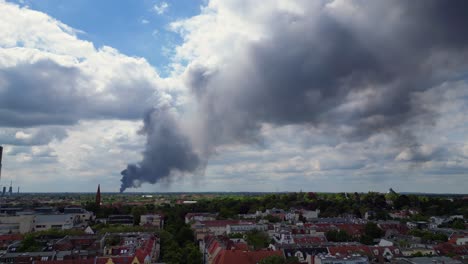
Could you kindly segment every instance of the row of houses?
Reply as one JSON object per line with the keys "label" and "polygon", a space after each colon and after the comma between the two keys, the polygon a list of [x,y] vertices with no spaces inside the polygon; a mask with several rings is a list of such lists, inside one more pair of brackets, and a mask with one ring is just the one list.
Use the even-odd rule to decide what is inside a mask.
{"label": "row of houses", "polygon": [[0,215],[0,234],[5,234],[16,233],[23,234],[35,231],[42,231],[50,229],[57,229],[64,230],[74,228],[83,228],[89,225],[89,222],[94,221],[94,213],[85,210],[81,208],[65,208],[64,212],[60,213],[52,211],[16,211]]}
{"label": "row of houses", "polygon": [[69,236],[59,239],[47,239],[47,241],[42,241],[43,244],[48,246],[37,252],[7,252],[0,254],[0,263],[23,263],[46,264],[59,264],[80,263],[85,264],[89,263],[124,264],[147,264],[154,263],[159,257],[160,246],[158,237],[151,233],[116,233],[99,236],[95,235],[79,236]]}
{"label": "row of houses", "polygon": [[[431,230],[431,232],[446,232],[447,236],[451,238],[446,244],[439,242],[424,241],[420,238],[410,235],[410,229],[415,228],[426,229],[427,225],[418,225],[414,227],[407,223],[399,221],[375,221],[377,227],[383,231],[381,239],[374,239],[374,246],[367,246],[357,242],[333,242],[327,241],[326,234],[330,231],[344,231],[355,241],[359,240],[365,233],[365,227],[368,220],[358,219],[351,217],[317,218],[300,221],[290,221],[281,210],[271,209],[263,213],[280,218],[281,222],[270,222],[262,217],[245,217],[235,220],[215,220],[218,215],[207,213],[191,213],[186,216],[186,222],[190,224],[195,233],[196,239],[200,241],[200,249],[206,256],[205,263],[227,263],[220,260],[241,255],[245,257],[256,254],[274,254],[280,250],[283,257],[296,257],[301,260],[300,263],[387,263],[399,261],[405,261],[405,258],[421,255],[436,257],[443,255],[455,255],[461,257],[468,256],[465,248],[468,238],[468,234],[464,232],[458,232],[459,236],[455,238],[453,229],[443,230]],[[252,230],[264,231],[271,239],[270,245],[259,253],[254,251],[241,241],[234,243],[229,242],[230,234],[244,234]],[[240,254],[241,251],[250,252]],[[211,241],[215,238],[215,242]]]}

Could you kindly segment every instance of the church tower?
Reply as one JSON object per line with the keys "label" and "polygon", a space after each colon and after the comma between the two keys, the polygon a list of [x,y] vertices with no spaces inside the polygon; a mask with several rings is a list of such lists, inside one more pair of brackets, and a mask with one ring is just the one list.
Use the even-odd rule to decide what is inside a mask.
{"label": "church tower", "polygon": [[96,194],[95,202],[98,207],[101,205],[101,195],[100,188],[100,184],[98,184],[98,186]]}

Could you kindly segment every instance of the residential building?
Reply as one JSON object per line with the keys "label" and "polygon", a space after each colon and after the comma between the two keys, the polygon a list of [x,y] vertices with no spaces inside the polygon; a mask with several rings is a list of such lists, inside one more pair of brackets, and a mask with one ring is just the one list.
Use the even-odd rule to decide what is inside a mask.
{"label": "residential building", "polygon": [[234,250],[228,249],[222,249],[217,255],[213,262],[215,264],[229,264],[233,263],[252,264],[258,264],[261,260],[270,256],[283,256],[282,251],[279,250],[277,251],[266,250],[256,251]]}
{"label": "residential building", "polygon": [[304,217],[306,221],[310,221],[315,219],[318,218],[320,211],[321,210],[317,209],[315,210],[302,210],[301,213],[303,217]]}
{"label": "residential building", "polygon": [[314,258],[314,263],[317,264],[368,264],[370,263],[367,257],[363,256],[356,255],[344,256],[338,256],[324,255],[320,254],[322,255],[316,255]]}
{"label": "residential building", "polygon": [[34,215],[2,215],[4,216],[0,216],[0,234],[18,233],[23,234],[30,232],[33,228],[33,221],[35,217]]}
{"label": "residential building", "polygon": [[163,228],[164,222],[162,215],[156,214],[148,214],[146,215],[141,215],[140,218],[140,226],[148,226],[155,227],[160,229]]}
{"label": "residential building", "polygon": [[254,230],[265,231],[267,228],[267,226],[262,224],[257,224],[249,222],[241,222],[237,224],[230,224],[226,226],[226,234],[239,233],[245,233]]}
{"label": "residential building", "polygon": [[110,215],[108,218],[107,222],[108,224],[112,224],[129,225],[130,226],[134,224],[134,217],[131,215]]}
{"label": "residential building", "polygon": [[305,263],[310,264],[314,263],[314,259],[316,255],[324,255],[328,254],[328,252],[327,248],[323,247],[296,247],[292,248],[285,248],[283,249],[284,255],[286,258],[296,257],[299,261],[299,263]]}
{"label": "residential building", "polygon": [[32,231],[42,231],[52,229],[57,229],[62,230],[69,229],[73,228],[75,223],[77,223],[77,216],[73,214],[39,214],[34,217],[34,219]]}
{"label": "residential building", "polygon": [[191,222],[202,221],[211,221],[216,220],[217,214],[209,213],[187,213],[185,216],[185,223],[187,224]]}

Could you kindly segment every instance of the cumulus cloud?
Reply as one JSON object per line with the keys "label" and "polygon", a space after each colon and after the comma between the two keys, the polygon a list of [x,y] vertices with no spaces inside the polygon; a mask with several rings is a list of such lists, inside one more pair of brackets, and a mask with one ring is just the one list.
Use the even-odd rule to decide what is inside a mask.
{"label": "cumulus cloud", "polygon": [[153,7],[153,8],[156,13],[160,15],[164,14],[168,9],[169,8],[169,4],[166,2],[162,2],[158,4],[155,4]]}
{"label": "cumulus cloud", "polygon": [[0,5],[0,10],[4,15],[0,22],[0,127],[28,127],[42,125],[71,125],[82,119],[137,119],[142,117],[145,110],[156,103],[160,95],[157,91],[160,79],[156,71],[144,59],[125,56],[110,47],[95,48],[92,43],[78,39],[76,31],[42,13],[3,2]]}
{"label": "cumulus cloud", "polygon": [[40,127],[23,129],[9,128],[3,128],[0,132],[0,141],[4,144],[14,145],[21,146],[27,146],[46,145],[54,140],[59,141],[63,139],[67,136],[67,132],[64,127],[56,126],[42,126]]}
{"label": "cumulus cloud", "polygon": [[[275,0],[259,5],[243,0],[209,0],[198,15],[174,22],[168,27],[182,36],[182,43],[166,53],[172,58],[170,77],[163,79],[144,59],[126,56],[111,47],[95,47],[91,42],[80,39],[80,32],[45,14],[0,0],[0,73],[0,141],[6,148],[9,169],[21,175],[45,175],[42,180],[52,182],[57,179],[86,181],[98,178],[112,185],[118,167],[131,162],[122,173],[121,189],[175,180],[174,175],[202,174],[208,163],[207,183],[218,188],[244,188],[247,181],[252,190],[286,183],[299,188],[317,182],[332,192],[339,181],[347,182],[345,186],[371,186],[392,178],[392,183],[408,186],[406,181],[417,182],[407,174],[415,175],[428,183],[449,174],[456,183],[468,166],[466,139],[468,109],[466,76],[468,39],[464,1],[295,1]],[[154,7],[154,12],[164,14],[170,5],[163,1]],[[454,183],[451,188],[458,190],[464,186]],[[143,117],[143,129],[135,133]],[[58,162],[60,166],[47,166],[48,162]],[[180,183],[185,188],[192,188],[185,182]],[[34,169],[23,164],[35,165]]]}
{"label": "cumulus cloud", "polygon": [[[73,135],[75,141],[84,141],[99,134],[76,134],[75,129],[85,129],[82,124],[92,119],[95,126],[100,126],[102,120],[130,120],[139,121],[147,109],[153,106],[170,104],[173,98],[165,81],[161,80],[155,69],[144,58],[130,57],[122,54],[117,50],[107,46],[97,48],[91,42],[80,39],[79,35],[83,33],[66,25],[43,13],[0,0],[0,13],[4,14],[0,19],[0,128],[0,143],[7,145],[8,155],[13,156],[4,168],[19,175],[37,175],[41,170],[52,178],[78,174],[75,170],[82,169],[93,175],[109,175],[108,164],[102,154],[112,149],[123,158],[118,160],[112,153],[113,160],[121,163],[110,163],[114,170],[123,164],[124,160],[135,156],[122,153],[126,146],[138,156],[141,145],[128,144],[134,139],[123,138],[112,141],[99,141],[94,144],[106,144],[95,150],[100,152],[89,156],[95,159],[77,163],[79,148],[70,142],[66,136]],[[49,162],[60,162],[59,167],[65,171],[48,167]],[[116,132],[122,128],[115,127]],[[28,168],[34,165],[34,169]]]}
{"label": "cumulus cloud", "polygon": [[[191,112],[172,133],[189,138],[193,144],[184,144],[183,154],[196,153],[197,158],[186,159],[191,163],[172,163],[171,168],[162,175],[135,170],[132,180],[155,182],[169,175],[171,170],[199,169],[208,158],[221,146],[235,144],[262,144],[262,125],[267,124],[274,126],[297,125],[325,130],[330,137],[361,141],[377,134],[389,134],[400,147],[419,145],[415,131],[431,128],[435,123],[440,103],[428,106],[423,95],[444,83],[460,80],[467,69],[468,33],[464,26],[468,21],[463,11],[468,7],[465,1],[300,1],[271,1],[260,6],[250,1],[213,1],[209,2],[200,15],[173,23],[171,28],[182,35],[185,42],[176,48],[175,62],[189,62],[182,75],[193,96]],[[430,151],[423,147],[403,150],[396,157],[397,161],[429,161],[437,151]],[[159,144],[151,145],[151,137],[159,137],[149,133],[147,149],[159,148]],[[159,170],[159,163],[144,163],[150,166],[146,171]],[[123,188],[136,185],[124,181]],[[144,160],[153,159],[152,155],[145,155]],[[363,164],[349,168],[363,168]],[[192,161],[200,161],[197,166]]]}

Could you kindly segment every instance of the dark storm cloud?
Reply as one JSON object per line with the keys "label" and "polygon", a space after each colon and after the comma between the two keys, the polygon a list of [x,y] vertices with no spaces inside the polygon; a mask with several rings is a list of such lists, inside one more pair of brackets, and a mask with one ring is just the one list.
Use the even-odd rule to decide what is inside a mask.
{"label": "dark storm cloud", "polygon": [[141,132],[147,136],[147,145],[143,154],[145,158],[138,164],[134,164],[128,165],[127,169],[121,172],[122,176],[121,192],[130,187],[139,187],[141,183],[155,183],[167,177],[174,172],[193,172],[202,167],[203,163],[198,154],[194,152],[190,142],[181,132],[174,118],[173,114],[166,108],[161,110],[153,110],[147,113],[144,122],[144,126]]}
{"label": "dark storm cloud", "polygon": [[[424,91],[466,69],[467,61],[458,59],[466,55],[468,44],[468,28],[464,26],[468,23],[468,19],[461,10],[467,10],[468,4],[463,1],[411,1],[398,3],[402,14],[392,21],[369,21],[376,23],[363,29],[357,26],[345,24],[326,11],[322,11],[318,18],[306,15],[302,17],[274,16],[271,22],[270,37],[252,45],[242,54],[211,76],[197,69],[189,74],[204,77],[189,77],[205,87],[197,87],[196,91],[199,96],[207,127],[220,126],[237,140],[254,130],[263,122],[279,125],[294,124],[319,125],[347,125],[353,128],[354,132],[366,136],[376,132],[401,129],[403,125],[416,116],[431,118],[415,101],[415,92]],[[387,5],[397,2],[362,3],[361,12],[369,17],[366,4],[377,5],[370,10],[381,8],[380,13],[390,9]],[[388,43],[378,37],[381,31],[393,34],[384,36]],[[341,110],[347,103],[354,104],[354,108]],[[354,100],[353,95],[361,95],[363,100]],[[434,58],[439,54],[443,54],[442,58]],[[444,75],[448,68],[451,72]],[[391,57],[386,53],[391,50]]]}
{"label": "dark storm cloud", "polygon": [[111,85],[111,89],[105,93],[100,93],[90,89],[92,84],[89,80],[93,76],[87,76],[77,67],[70,67],[61,65],[51,60],[43,60],[33,63],[25,63],[0,69],[0,126],[7,127],[29,127],[43,125],[68,125],[73,124],[82,119],[134,119],[141,118],[147,105],[145,101],[153,94],[153,88],[146,80],[128,80],[122,81],[117,78]]}
{"label": "dark storm cloud", "polygon": [[[330,136],[339,134],[343,126],[349,128],[344,135],[351,138],[364,139],[376,133],[392,133],[412,142],[413,123],[431,124],[435,116],[418,101],[417,93],[423,92],[445,81],[457,79],[467,71],[468,26],[468,1],[421,0],[417,1],[354,1],[346,3],[354,6],[356,12],[336,12],[324,1],[319,12],[316,5],[305,0],[301,6],[302,16],[278,10],[262,22],[267,25],[265,37],[236,50],[234,55],[214,69],[197,64],[190,65],[187,69],[187,83],[196,97],[197,105],[196,121],[201,129],[197,130],[197,142],[202,150],[202,158],[197,158],[191,145],[183,134],[194,135],[194,131],[181,131],[158,118],[146,120],[145,127],[157,127],[148,135],[148,144],[141,166],[130,166],[123,174],[123,189],[138,181],[153,183],[169,175],[171,170],[193,171],[202,167],[199,162],[208,158],[219,145],[258,142],[261,124],[267,123],[277,126],[294,124],[327,128]],[[163,153],[169,154],[161,161]],[[426,157],[413,155],[416,159]]]}

